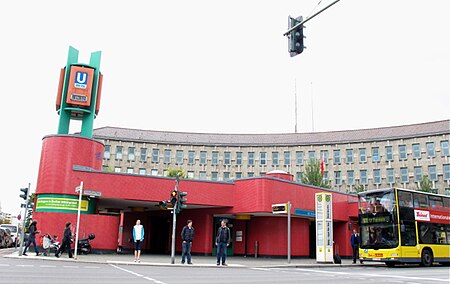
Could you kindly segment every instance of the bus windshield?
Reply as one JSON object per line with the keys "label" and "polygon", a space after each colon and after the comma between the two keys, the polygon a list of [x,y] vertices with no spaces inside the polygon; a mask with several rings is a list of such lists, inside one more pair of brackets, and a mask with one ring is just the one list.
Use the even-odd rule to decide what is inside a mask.
{"label": "bus windshield", "polygon": [[396,205],[394,189],[384,191],[366,192],[359,194],[359,219],[361,234],[361,248],[368,248],[372,249],[383,248],[394,248],[398,246],[399,242],[397,226]]}

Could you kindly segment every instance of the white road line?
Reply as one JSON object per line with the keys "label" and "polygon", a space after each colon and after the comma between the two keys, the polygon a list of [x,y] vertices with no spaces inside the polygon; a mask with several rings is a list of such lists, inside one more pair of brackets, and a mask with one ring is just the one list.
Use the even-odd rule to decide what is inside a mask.
{"label": "white road line", "polygon": [[41,268],[54,268],[58,266],[55,265],[40,265]]}
{"label": "white road line", "polygon": [[79,268],[79,266],[62,266],[65,268]]}
{"label": "white road line", "polygon": [[17,265],[15,266],[22,267],[34,267],[34,265]]}
{"label": "white road line", "polygon": [[133,271],[122,268],[113,264],[108,264],[111,266],[118,269],[131,274],[153,282],[159,284],[166,284],[165,282],[159,281],[155,279],[148,277],[146,277]]}
{"label": "white road line", "polygon": [[142,277],[147,280],[152,281],[155,283],[160,284],[166,284],[164,282],[156,280],[152,278],[148,277]]}
{"label": "white road line", "polygon": [[8,266],[9,266],[9,264],[0,264],[0,266],[5,266],[3,267]]}
{"label": "white road line", "polygon": [[297,270],[304,271],[319,273],[330,274],[340,274],[342,275],[347,274],[351,274],[357,276],[376,277],[374,278],[379,279],[380,277],[393,278],[401,279],[418,280],[416,281],[425,280],[443,282],[444,282],[448,283],[448,279],[431,278],[423,277],[403,276],[388,274],[390,275],[380,274],[361,273],[357,273],[351,272],[353,273],[340,272],[324,271],[320,270],[306,269],[302,269],[298,268]]}
{"label": "white road line", "polygon": [[85,266],[82,268],[91,269],[98,269],[101,267],[93,266]]}
{"label": "white road line", "polygon": [[253,270],[267,271],[271,271],[273,269],[267,268],[249,268]]}

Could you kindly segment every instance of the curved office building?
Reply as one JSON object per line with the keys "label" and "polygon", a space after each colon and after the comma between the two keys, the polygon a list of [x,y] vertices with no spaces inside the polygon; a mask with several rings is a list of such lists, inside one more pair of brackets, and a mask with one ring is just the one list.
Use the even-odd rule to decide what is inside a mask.
{"label": "curved office building", "polygon": [[175,132],[106,127],[94,129],[94,138],[102,141],[105,145],[103,161],[103,170],[107,171],[157,176],[165,176],[166,171],[171,168],[180,168],[186,171],[189,179],[223,181],[261,176],[274,170],[282,170],[292,174],[297,182],[301,182],[306,163],[311,159],[324,160],[325,168],[324,176],[334,190],[349,193],[364,190],[397,186],[412,189],[420,189],[420,182],[426,175],[431,182],[434,191],[441,194],[450,194],[450,161],[449,146],[450,120],[445,120],[417,124],[377,128],[339,131],[304,133],[260,134],[231,134]]}

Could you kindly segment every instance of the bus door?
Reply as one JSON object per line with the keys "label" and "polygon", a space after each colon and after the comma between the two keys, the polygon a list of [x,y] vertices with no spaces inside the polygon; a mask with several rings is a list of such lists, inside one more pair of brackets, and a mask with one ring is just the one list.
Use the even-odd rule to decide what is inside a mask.
{"label": "bus door", "polygon": [[420,257],[419,251],[418,250],[416,246],[417,244],[416,229],[415,222],[413,221],[401,221],[400,226],[401,249],[402,251],[401,255],[404,257],[409,258],[416,257]]}

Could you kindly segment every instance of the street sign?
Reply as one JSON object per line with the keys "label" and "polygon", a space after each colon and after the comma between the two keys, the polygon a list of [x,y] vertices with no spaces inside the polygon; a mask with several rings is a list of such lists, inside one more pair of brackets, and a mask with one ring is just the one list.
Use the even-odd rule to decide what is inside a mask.
{"label": "street sign", "polygon": [[84,190],[83,195],[86,195],[96,197],[101,197],[102,195],[102,193],[97,191],[89,190]]}
{"label": "street sign", "polygon": [[275,214],[280,214],[287,213],[288,211],[288,204],[284,203],[282,204],[273,204],[272,207],[272,213]]}

